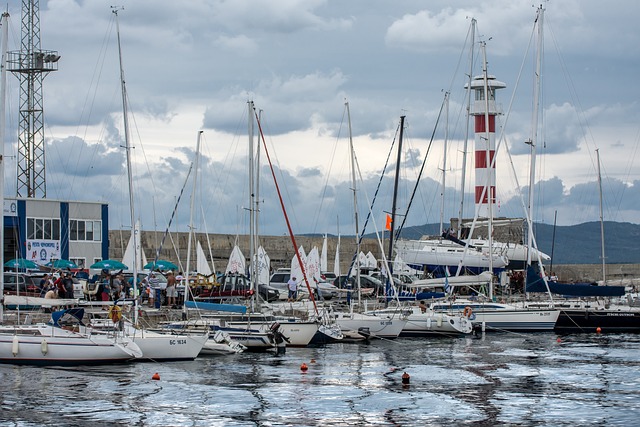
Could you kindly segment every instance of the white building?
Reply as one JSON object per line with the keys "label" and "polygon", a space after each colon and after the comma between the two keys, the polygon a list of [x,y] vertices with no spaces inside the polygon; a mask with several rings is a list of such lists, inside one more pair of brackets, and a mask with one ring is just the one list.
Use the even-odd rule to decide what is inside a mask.
{"label": "white building", "polygon": [[86,268],[96,262],[109,257],[108,220],[108,204],[99,202],[65,201],[47,199],[16,198],[4,200],[3,212],[4,218],[4,259],[24,258],[42,265],[54,259],[64,259],[73,261],[81,268]]}

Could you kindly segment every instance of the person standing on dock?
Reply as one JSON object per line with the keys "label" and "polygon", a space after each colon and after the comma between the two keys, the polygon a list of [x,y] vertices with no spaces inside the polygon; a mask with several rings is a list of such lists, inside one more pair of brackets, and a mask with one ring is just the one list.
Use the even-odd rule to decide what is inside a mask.
{"label": "person standing on dock", "polygon": [[167,272],[167,281],[166,294],[168,301],[167,303],[169,307],[174,308],[176,304],[177,289],[176,288],[176,279],[172,271]]}
{"label": "person standing on dock", "polygon": [[291,277],[289,281],[287,282],[288,288],[288,302],[291,302],[297,300],[297,296],[298,284],[296,280],[296,277]]}

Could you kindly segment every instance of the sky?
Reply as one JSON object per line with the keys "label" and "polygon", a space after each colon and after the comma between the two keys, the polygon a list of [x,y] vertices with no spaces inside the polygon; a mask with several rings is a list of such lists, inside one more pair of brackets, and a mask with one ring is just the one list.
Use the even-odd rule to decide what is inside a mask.
{"label": "sky", "polygon": [[[397,198],[397,214],[411,226],[456,218],[462,202],[465,218],[473,217],[473,127],[469,141],[466,169],[463,164],[466,123],[466,80],[483,72],[483,44],[488,73],[507,85],[496,96],[503,113],[499,118],[497,165],[497,217],[525,217],[531,164],[535,164],[533,221],[566,225],[600,220],[596,148],[600,154],[604,220],[640,223],[639,106],[640,33],[635,22],[640,10],[638,1],[544,1],[543,46],[535,163],[526,140],[532,139],[537,34],[534,26],[537,4],[521,0],[462,1],[280,0],[275,2],[196,0],[181,2],[158,0],[124,0],[117,6],[129,116],[135,215],[145,230],[165,231],[177,205],[171,229],[185,231],[191,221],[197,232],[243,234],[249,233],[249,169],[248,102],[253,101],[260,118],[264,140],[294,233],[354,234],[355,228],[349,137],[351,133],[358,170],[355,186],[360,230],[379,186],[367,232],[383,228],[384,212],[391,211],[400,118],[405,116]],[[46,76],[43,85],[48,199],[109,202],[111,230],[131,227],[116,24],[111,1],[40,0],[41,48],[60,52],[59,70]],[[263,147],[257,168],[260,234],[286,235],[287,228]],[[8,75],[5,195],[15,195],[19,84],[17,77]],[[8,50],[19,50],[21,2],[11,0]],[[203,130],[196,184],[188,173],[195,156],[198,131]],[[472,50],[469,37],[472,19],[477,22]],[[189,201],[195,187],[193,218]],[[349,105],[351,132],[345,104]],[[415,198],[406,210],[415,187]]]}

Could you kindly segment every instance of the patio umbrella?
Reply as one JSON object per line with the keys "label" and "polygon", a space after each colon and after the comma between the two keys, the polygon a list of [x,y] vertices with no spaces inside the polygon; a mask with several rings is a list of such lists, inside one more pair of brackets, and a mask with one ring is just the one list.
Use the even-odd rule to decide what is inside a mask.
{"label": "patio umbrella", "polygon": [[128,269],[128,266],[121,262],[120,261],[107,259],[108,260],[103,260],[95,263],[90,266],[91,269],[118,270]]}
{"label": "patio umbrella", "polygon": [[77,269],[78,267],[75,263],[69,260],[63,259],[55,259],[45,264],[45,266],[58,269]]}
{"label": "patio umbrella", "polygon": [[178,266],[171,262],[166,260],[158,260],[147,263],[143,268],[145,269],[158,270],[177,270]]}
{"label": "patio umbrella", "polygon": [[22,258],[16,258],[18,259],[13,259],[6,262],[5,261],[4,267],[12,268],[27,269],[33,269],[38,268],[38,265],[34,262],[30,260]]}

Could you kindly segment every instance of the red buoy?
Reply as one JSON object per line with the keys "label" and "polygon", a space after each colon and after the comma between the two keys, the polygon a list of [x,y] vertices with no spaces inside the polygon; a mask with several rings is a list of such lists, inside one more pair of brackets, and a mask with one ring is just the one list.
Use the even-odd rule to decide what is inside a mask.
{"label": "red buoy", "polygon": [[160,380],[160,376],[159,373],[155,372],[157,373],[153,374],[152,379],[153,380]]}
{"label": "red buoy", "polygon": [[601,328],[599,327],[596,328],[596,333],[600,334],[601,332]]}
{"label": "red buoy", "polygon": [[311,359],[310,362],[311,363],[316,363],[316,360],[315,359]]}
{"label": "red buoy", "polygon": [[308,370],[308,366],[303,362],[300,367],[300,370],[304,372],[306,372]]}
{"label": "red buoy", "polygon": [[410,375],[405,371],[402,376],[402,384],[404,385],[408,385],[410,382]]}
{"label": "red buoy", "polygon": [[557,342],[560,343],[562,341],[561,338],[557,338]]}

